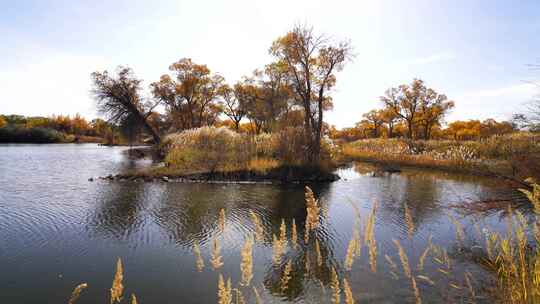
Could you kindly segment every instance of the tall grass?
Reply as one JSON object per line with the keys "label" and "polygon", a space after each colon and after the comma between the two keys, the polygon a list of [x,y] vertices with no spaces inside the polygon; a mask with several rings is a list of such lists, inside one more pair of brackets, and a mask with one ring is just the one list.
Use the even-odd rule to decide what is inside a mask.
{"label": "tall grass", "polygon": [[402,139],[373,139],[361,140],[346,144],[341,149],[341,156],[346,160],[355,160],[443,169],[452,171],[495,174],[518,178],[524,180],[527,176],[540,177],[540,135],[532,133],[521,132],[519,133],[495,136],[477,141],[455,141],[447,140],[413,141]]}

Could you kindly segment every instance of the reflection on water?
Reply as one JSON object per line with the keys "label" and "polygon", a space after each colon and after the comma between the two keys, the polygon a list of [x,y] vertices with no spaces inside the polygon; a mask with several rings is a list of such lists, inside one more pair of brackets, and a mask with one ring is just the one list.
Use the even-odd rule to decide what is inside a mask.
{"label": "reflection on water", "polygon": [[[65,303],[73,287],[82,282],[90,284],[77,303],[99,303],[107,301],[107,292],[113,277],[115,261],[120,256],[124,262],[126,293],[135,292],[141,303],[215,303],[217,298],[217,280],[219,272],[236,282],[240,281],[240,251],[246,239],[257,232],[250,213],[259,216],[264,232],[262,238],[253,248],[254,276],[252,282],[266,303],[287,302],[326,303],[329,298],[332,267],[341,277],[346,276],[358,301],[387,302],[413,301],[408,284],[389,279],[388,266],[381,254],[377,261],[378,273],[371,273],[367,251],[365,247],[349,272],[343,265],[348,243],[352,236],[356,209],[364,222],[367,218],[375,201],[378,205],[374,229],[379,252],[398,260],[393,239],[398,239],[406,250],[412,263],[418,260],[431,235],[438,244],[451,247],[455,233],[447,214],[460,218],[468,232],[472,229],[471,219],[486,224],[498,224],[499,219],[495,216],[478,219],[461,217],[448,208],[449,204],[472,199],[479,200],[496,197],[512,197],[516,194],[492,181],[464,176],[416,170],[406,170],[398,174],[383,173],[365,165],[339,170],[343,180],[330,184],[310,185],[320,200],[322,214],[319,227],[307,243],[303,242],[306,214],[303,185],[260,185],[118,182],[88,182],[88,178],[135,169],[150,163],[125,159],[121,148],[108,148],[91,145],[0,145],[0,282],[0,303]],[[279,235],[282,219],[286,224],[289,241],[293,219],[297,227],[298,247],[288,246],[279,264],[272,263],[272,235]],[[214,272],[209,262],[213,239],[219,241],[224,266]],[[194,244],[198,244],[206,266],[199,273],[193,251]],[[409,210],[414,227],[412,239],[408,238],[405,220],[406,205]],[[220,209],[225,210],[225,230],[219,228]],[[245,297],[248,303],[254,302],[254,294],[246,288]],[[286,288],[282,287],[284,272],[288,274]]]}

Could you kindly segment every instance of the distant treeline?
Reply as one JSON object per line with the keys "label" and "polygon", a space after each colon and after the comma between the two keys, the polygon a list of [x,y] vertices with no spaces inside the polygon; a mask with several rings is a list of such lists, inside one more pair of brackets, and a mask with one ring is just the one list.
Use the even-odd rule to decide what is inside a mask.
{"label": "distant treeline", "polygon": [[73,142],[101,142],[108,137],[114,137],[113,132],[113,126],[100,119],[95,119],[89,122],[78,114],[72,117],[60,115],[54,115],[50,117],[27,117],[20,115],[0,115],[0,142],[7,143],[50,143]]}

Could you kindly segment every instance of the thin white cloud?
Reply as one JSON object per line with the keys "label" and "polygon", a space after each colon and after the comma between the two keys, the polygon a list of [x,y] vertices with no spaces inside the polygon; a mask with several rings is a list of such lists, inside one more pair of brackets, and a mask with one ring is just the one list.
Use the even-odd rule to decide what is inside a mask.
{"label": "thin white cloud", "polygon": [[521,83],[519,84],[515,84],[503,87],[487,89],[478,90],[464,93],[462,97],[468,98],[475,97],[501,97],[503,96],[521,98],[531,98],[536,92],[537,94],[538,87],[531,83]]}
{"label": "thin white cloud", "polygon": [[430,55],[425,57],[420,57],[412,60],[407,64],[412,65],[423,65],[437,63],[451,61],[455,60],[456,56],[453,52],[447,51],[443,52],[442,52]]}

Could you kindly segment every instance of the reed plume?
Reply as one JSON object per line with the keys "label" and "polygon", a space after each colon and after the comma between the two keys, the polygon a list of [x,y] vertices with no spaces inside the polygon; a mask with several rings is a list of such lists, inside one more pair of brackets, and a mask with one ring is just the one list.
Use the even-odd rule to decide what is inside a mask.
{"label": "reed plume", "polygon": [[68,304],[74,304],[78,299],[79,298],[82,291],[83,290],[88,287],[87,283],[82,283],[75,287],[68,302]]}
{"label": "reed plume", "polygon": [[228,279],[226,285],[222,274],[219,274],[218,285],[218,304],[231,304],[232,302],[232,293],[231,280],[230,278]]}
{"label": "reed plume", "polygon": [[345,296],[345,304],[355,304],[355,302],[352,291],[348,282],[346,278],[343,278],[343,288]]}
{"label": "reed plume", "polygon": [[287,246],[287,242],[286,227],[285,221],[282,217],[282,219],[280,227],[280,236],[279,236],[281,243],[282,241],[282,246],[285,247]]}
{"label": "reed plume", "polygon": [[193,251],[196,258],[196,267],[199,273],[200,272],[204,269],[205,263],[204,265],[204,260],[201,253],[198,241],[196,239],[194,242]]}
{"label": "reed plume", "polygon": [[250,282],[253,277],[253,257],[252,253],[253,243],[253,239],[250,237],[248,237],[245,242],[243,247],[241,251],[241,264],[240,266],[242,279],[240,284],[244,286],[249,286]]}
{"label": "reed plume", "polygon": [[291,242],[294,249],[295,247],[295,250],[298,246],[298,240],[297,229],[294,217],[292,220],[291,235]]}
{"label": "reed plume", "polygon": [[110,290],[110,296],[111,294],[110,303],[112,304],[116,302],[119,303],[121,302],[124,287],[123,284],[123,269],[122,262],[120,258],[118,258],[116,267],[116,271],[111,289]]}
{"label": "reed plume", "polygon": [[223,266],[222,258],[220,252],[220,247],[218,241],[214,237],[213,242],[211,256],[210,262],[215,270]]}
{"label": "reed plume", "polygon": [[369,257],[370,267],[372,272],[375,273],[377,272],[377,248],[376,241],[375,239],[371,239],[368,245]]}
{"label": "reed plume", "polygon": [[274,264],[278,265],[281,261],[282,256],[284,253],[284,247],[283,243],[280,238],[278,238],[274,233],[272,236],[272,244],[273,246],[272,257]]}
{"label": "reed plume", "polygon": [[409,263],[408,258],[403,248],[398,240],[394,239],[393,240],[393,241],[396,246],[398,250],[399,255],[403,270],[404,273],[407,278],[411,278],[412,276],[412,274]]}
{"label": "reed plume", "polygon": [[411,277],[412,286],[415,298],[415,302],[416,304],[420,304],[422,303],[422,299],[421,298],[419,289],[418,289],[416,281],[414,277]]}
{"label": "reed plume", "polygon": [[341,292],[339,281],[339,279],[337,273],[334,267],[332,267],[330,281],[330,287],[332,291],[332,298],[331,302],[334,304],[340,304]]}
{"label": "reed plume", "polygon": [[255,240],[258,242],[262,242],[263,240],[264,232],[264,228],[262,224],[262,222],[260,218],[255,212],[251,210],[250,212],[250,216],[252,221],[255,228]]}
{"label": "reed plume", "polygon": [[280,283],[280,287],[281,293],[285,293],[288,287],[288,284],[291,278],[292,264],[292,260],[289,260],[286,264],[283,272],[281,276]]}
{"label": "reed plume", "polygon": [[318,267],[322,266],[323,262],[323,260],[321,252],[320,245],[318,239],[315,239],[315,248],[317,261],[317,265]]}
{"label": "reed plume", "polygon": [[344,263],[345,269],[350,271],[352,267],[354,260],[355,250],[354,252],[355,247],[355,243],[356,243],[354,238],[353,238],[349,240],[349,241],[345,258],[345,262]]}

